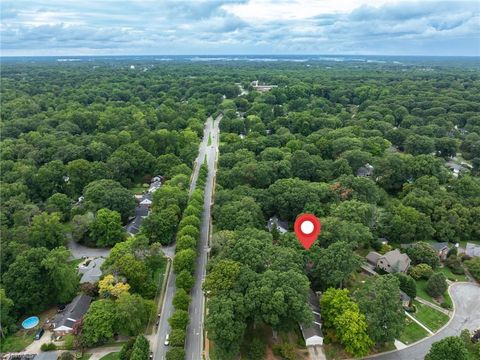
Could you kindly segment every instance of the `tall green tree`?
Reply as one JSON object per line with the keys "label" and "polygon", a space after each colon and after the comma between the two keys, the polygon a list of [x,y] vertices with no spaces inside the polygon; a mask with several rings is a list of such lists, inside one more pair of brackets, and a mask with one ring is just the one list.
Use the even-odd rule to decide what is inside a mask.
{"label": "tall green tree", "polygon": [[57,213],[49,214],[44,212],[33,217],[33,222],[30,231],[30,242],[33,247],[45,247],[49,249],[65,245],[66,239],[63,227],[60,221],[60,215]]}
{"label": "tall green tree", "polygon": [[352,245],[342,241],[340,241],[330,245],[327,249],[321,249],[318,255],[312,257],[314,264],[311,273],[314,282],[319,288],[324,289],[331,287],[341,287],[344,281],[355,271],[359,269],[363,261],[358,255],[353,252]]}
{"label": "tall green tree", "polygon": [[130,360],[148,360],[149,358],[150,348],[148,340],[142,335],[138,335],[133,346],[130,358]]}
{"label": "tall green tree", "polygon": [[425,358],[425,360],[449,360],[453,359],[458,360],[468,360],[469,358],[468,352],[466,347],[463,341],[458,337],[453,336],[449,336],[439,341],[434,343]]}
{"label": "tall green tree", "polygon": [[0,289],[0,305],[1,303],[0,312],[0,331],[3,338],[15,331],[16,316],[14,310],[14,304],[12,300],[7,297],[4,289]]}
{"label": "tall green tree", "polygon": [[444,294],[448,287],[448,285],[446,281],[446,278],[444,274],[440,272],[432,274],[427,282],[425,289],[429,295],[430,295],[435,298],[437,298],[442,295]]}
{"label": "tall green tree", "polygon": [[90,227],[90,239],[99,247],[103,247],[112,246],[121,241],[125,238],[125,232],[121,223],[121,217],[119,213],[105,208],[102,208],[97,211],[95,218]]}
{"label": "tall green tree", "polygon": [[84,317],[82,332],[84,338],[87,346],[101,345],[114,337],[115,331],[115,324],[116,320],[115,315],[115,305],[113,301],[102,299],[93,302]]}
{"label": "tall green tree", "polygon": [[90,183],[85,187],[83,193],[85,197],[85,203],[91,210],[96,211],[102,208],[107,208],[113,211],[119,212],[124,223],[128,220],[128,218],[134,214],[136,203],[132,192],[126,189],[119,183],[113,180],[101,179],[102,180],[97,180]]}
{"label": "tall green tree", "polygon": [[153,312],[154,308],[152,301],[144,300],[139,294],[134,294],[124,293],[116,300],[115,305],[116,330],[121,334],[128,336],[138,335],[143,332]]}
{"label": "tall green tree", "polygon": [[399,280],[392,275],[386,275],[382,276],[375,276],[368,278],[364,284],[355,295],[357,299],[361,312],[365,314],[368,327],[368,333],[372,340],[377,343],[383,343],[392,341],[400,335],[404,327],[404,313],[400,299]]}

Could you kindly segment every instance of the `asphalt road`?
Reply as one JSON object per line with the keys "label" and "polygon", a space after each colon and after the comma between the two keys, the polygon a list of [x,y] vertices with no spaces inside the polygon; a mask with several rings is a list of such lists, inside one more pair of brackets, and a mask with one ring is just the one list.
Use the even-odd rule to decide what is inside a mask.
{"label": "asphalt road", "polygon": [[219,124],[221,117],[220,115],[213,124],[210,118],[207,122],[207,127],[210,127],[211,145],[206,147],[206,151],[208,168],[208,173],[205,190],[204,210],[202,216],[200,237],[195,275],[195,284],[192,290],[192,301],[190,305],[189,312],[190,323],[187,328],[186,345],[186,360],[202,360],[203,346],[204,312],[205,298],[202,290],[202,286],[206,273],[209,234],[212,198],[218,153],[219,135]]}
{"label": "asphalt road", "polygon": [[[173,302],[173,298],[176,290],[175,283],[176,277],[172,266],[168,279],[158,330],[156,332],[152,346],[154,354],[154,360],[164,360],[169,347],[164,345],[166,335],[171,333],[171,329],[167,321],[174,311]],[[202,141],[199,146],[199,152],[195,164],[194,170],[189,189],[190,194],[195,190],[199,169],[205,158],[205,154],[209,158],[211,158],[212,146],[208,146],[208,141],[209,135],[214,127],[212,118],[208,118],[206,122]],[[163,249],[166,256],[173,257],[175,252],[175,245]],[[204,215],[202,219],[201,232],[201,242],[203,242],[204,232]],[[216,143],[218,148],[218,143],[214,142],[214,138],[218,139],[218,135],[214,136],[212,132],[212,145]],[[211,173],[209,164],[209,175],[206,183],[210,184]],[[198,296],[192,295],[192,304],[194,303]],[[188,353],[188,331],[187,333],[187,355]],[[198,278],[193,292],[197,288]],[[210,211],[210,206],[208,206],[208,214]],[[201,356],[194,358],[201,359]],[[206,230],[208,236],[208,226]],[[218,124],[216,127],[218,133]],[[211,185],[210,187],[210,195],[211,193]],[[202,349],[200,346],[200,354]],[[191,357],[186,358],[191,359]]]}
{"label": "asphalt road", "polygon": [[475,330],[480,327],[480,286],[473,283],[456,283],[451,286],[450,291],[451,296],[455,304],[455,313],[452,320],[444,329],[420,342],[401,350],[369,357],[376,360],[423,360],[430,349],[432,344],[448,336],[458,336],[463,329]]}
{"label": "asphalt road", "polygon": [[74,259],[80,259],[86,257],[108,257],[111,250],[110,248],[91,248],[75,242],[71,239],[69,239],[68,244],[68,248],[71,253],[71,257]]}

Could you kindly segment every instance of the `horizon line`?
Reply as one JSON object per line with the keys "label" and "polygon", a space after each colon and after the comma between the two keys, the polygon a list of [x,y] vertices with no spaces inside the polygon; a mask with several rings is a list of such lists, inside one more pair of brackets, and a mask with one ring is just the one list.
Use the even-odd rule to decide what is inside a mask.
{"label": "horizon line", "polygon": [[373,56],[396,57],[463,57],[480,58],[480,54],[476,55],[423,55],[379,54],[320,54],[322,53],[314,54],[315,53],[307,54],[294,54],[290,53],[274,54],[249,53],[239,54],[198,54],[192,53],[194,54],[102,54],[104,55],[97,54],[67,55],[6,55],[0,54],[0,58],[29,57],[42,57],[46,58],[51,57],[109,57],[132,56],[166,56],[164,57],[173,56],[206,56],[210,57],[231,56]]}

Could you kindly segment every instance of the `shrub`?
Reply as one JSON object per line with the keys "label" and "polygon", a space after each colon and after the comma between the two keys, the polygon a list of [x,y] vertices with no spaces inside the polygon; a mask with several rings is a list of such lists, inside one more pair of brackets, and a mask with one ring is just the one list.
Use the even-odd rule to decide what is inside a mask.
{"label": "shrub", "polygon": [[200,221],[199,217],[192,215],[188,216],[186,216],[180,221],[179,226],[180,229],[188,225],[191,225],[197,228],[197,230],[200,226]]}
{"label": "shrub", "polygon": [[426,264],[420,264],[416,266],[415,266],[410,269],[409,273],[413,278],[417,280],[422,279],[428,279],[433,273],[432,267]]}
{"label": "shrub", "polygon": [[445,263],[447,266],[447,267],[451,269],[452,273],[457,274],[459,275],[464,273],[464,269],[463,269],[461,261],[459,257],[455,255],[452,255],[447,258]]}
{"label": "shrub", "polygon": [[185,358],[185,350],[182,348],[177,347],[173,347],[171,348],[170,348],[166,355],[166,360],[184,360]]}
{"label": "shrub", "polygon": [[178,289],[174,296],[173,300],[173,304],[175,308],[175,309],[182,310],[188,310],[189,305],[191,300],[191,298],[188,294],[184,289]]}
{"label": "shrub", "polygon": [[382,244],[382,245],[379,251],[381,255],[382,254],[385,254],[390,251],[392,250],[392,246],[388,244]]}
{"label": "shrub", "polygon": [[200,216],[202,213],[202,209],[203,208],[194,206],[191,204],[189,204],[185,210],[183,214],[183,216],[193,216],[200,217]]}
{"label": "shrub", "polygon": [[67,334],[64,338],[64,348],[67,350],[72,350],[74,347],[74,342],[75,338],[73,334]]}
{"label": "shrub", "polygon": [[57,346],[53,343],[45,343],[41,345],[41,350],[44,351],[53,351],[57,349]]}
{"label": "shrub", "polygon": [[448,303],[444,301],[445,302],[442,302],[440,306],[443,308],[447,309],[451,309],[452,306]]}
{"label": "shrub", "polygon": [[264,359],[265,351],[266,346],[260,339],[254,338],[250,344],[247,354],[247,360],[260,360]]}
{"label": "shrub", "polygon": [[59,356],[58,360],[73,360],[74,358],[74,356],[69,352],[64,352]]}
{"label": "shrub", "polygon": [[476,257],[476,258],[469,260],[465,261],[465,265],[473,277],[478,281],[480,281],[480,257]]}
{"label": "shrub", "polygon": [[196,239],[191,236],[187,235],[185,235],[177,239],[176,246],[176,250],[177,252],[188,249],[195,249],[197,245],[197,243]]}
{"label": "shrub", "polygon": [[177,275],[176,281],[176,285],[177,289],[184,289],[188,294],[192,288],[194,284],[194,279],[192,275],[186,270],[184,270]]}
{"label": "shrub", "polygon": [[135,338],[131,338],[133,339],[129,339],[129,341],[123,345],[119,353],[119,360],[129,360],[132,352],[133,347],[135,342]]}
{"label": "shrub", "polygon": [[177,238],[183,237],[183,236],[187,235],[193,237],[194,239],[198,239],[199,237],[199,229],[191,225],[187,225],[180,230],[179,230],[177,234]]}
{"label": "shrub", "polygon": [[169,319],[168,321],[172,329],[185,329],[188,324],[189,318],[188,312],[184,310],[175,310],[175,311]]}
{"label": "shrub", "polygon": [[173,329],[170,335],[170,344],[173,346],[184,347],[185,343],[186,334],[186,330],[184,329]]}
{"label": "shrub", "polygon": [[193,273],[194,271],[196,258],[196,254],[194,250],[192,249],[188,249],[177,252],[174,258],[173,265],[175,272],[179,273],[185,270],[189,272],[189,273]]}
{"label": "shrub", "polygon": [[428,294],[433,297],[436,298],[444,294],[448,287],[445,276],[443,273],[434,273],[429,279],[426,285],[425,289]]}

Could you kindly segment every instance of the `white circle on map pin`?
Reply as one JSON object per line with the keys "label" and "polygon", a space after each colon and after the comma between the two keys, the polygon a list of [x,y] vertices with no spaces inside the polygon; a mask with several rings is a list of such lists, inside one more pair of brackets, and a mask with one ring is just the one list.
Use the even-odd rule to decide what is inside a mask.
{"label": "white circle on map pin", "polygon": [[305,220],[307,221],[302,222],[301,226],[300,226],[302,233],[307,234],[307,235],[312,233],[314,230],[314,225],[311,221]]}

